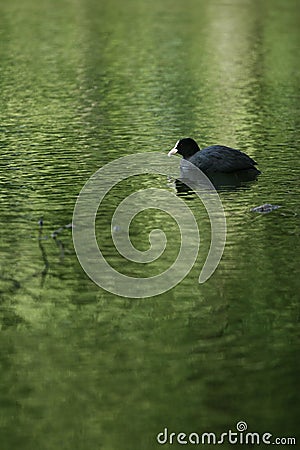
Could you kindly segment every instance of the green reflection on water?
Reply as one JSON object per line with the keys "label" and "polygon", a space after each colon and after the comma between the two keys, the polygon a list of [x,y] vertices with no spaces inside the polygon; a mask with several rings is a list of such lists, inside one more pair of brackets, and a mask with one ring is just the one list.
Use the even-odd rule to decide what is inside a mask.
{"label": "green reflection on water", "polygon": [[[13,0],[1,5],[1,134],[0,295],[1,351],[0,404],[1,442],[3,448],[153,449],[156,435],[166,426],[174,432],[226,431],[245,419],[251,431],[269,432],[277,436],[295,436],[298,431],[299,399],[299,276],[299,218],[292,213],[299,213],[299,56],[299,1],[178,1],[81,1],[45,2]],[[239,147],[257,160],[263,173],[254,184],[220,193],[227,217],[228,235],[224,256],[215,275],[201,287],[197,281],[209,243],[209,225],[201,207],[192,196],[186,200],[199,221],[203,247],[195,268],[179,286],[159,297],[141,301],[117,298],[97,288],[85,275],[76,260],[69,228],[60,233],[58,244],[50,236],[53,231],[70,222],[76,197],[89,176],[105,163],[123,155],[143,151],[167,151],[180,136],[193,135],[202,146],[217,143]],[[148,242],[146,231],[151,229],[150,214],[138,217],[133,225],[133,242],[142,250]],[[284,206],[267,216],[249,214],[250,208],[267,202]],[[138,188],[153,186],[175,189],[167,180],[142,177],[136,181]],[[100,233],[116,267],[124,265],[105,238],[109,230]],[[107,200],[108,209],[131,190],[123,186]],[[38,220],[44,216],[43,240],[38,241]],[[101,226],[109,224],[109,212],[100,216]],[[175,245],[161,265],[173,260]],[[166,221],[158,213],[152,222]]]}

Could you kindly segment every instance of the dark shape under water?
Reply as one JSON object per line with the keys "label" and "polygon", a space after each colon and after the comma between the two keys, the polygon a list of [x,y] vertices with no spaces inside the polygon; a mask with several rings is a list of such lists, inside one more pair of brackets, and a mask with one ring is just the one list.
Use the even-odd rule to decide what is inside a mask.
{"label": "dark shape under water", "polygon": [[[251,182],[255,181],[257,177],[257,171],[253,170],[240,170],[240,171],[228,173],[212,172],[205,173],[206,176],[217,190],[235,190],[241,188],[248,189]],[[189,192],[192,190],[202,188],[203,182],[199,173],[199,169],[190,162],[183,159],[180,165],[180,178],[175,181],[176,187],[178,193],[184,193]],[[190,187],[194,185],[194,189]]]}
{"label": "dark shape under water", "polygon": [[189,138],[185,138],[177,141],[174,148],[168,152],[168,156],[178,153],[183,156],[183,161],[186,160],[193,164],[205,173],[207,174],[216,173],[230,173],[244,171],[250,171],[257,176],[261,172],[255,167],[257,162],[244,153],[236,149],[220,145],[216,145],[210,146],[201,150],[195,140]]}
{"label": "dark shape under water", "polygon": [[[251,182],[255,181],[258,175],[252,172],[247,171],[242,173],[235,172],[226,174],[227,173],[209,173],[205,175],[209,178],[215,189],[220,190],[232,191],[240,188],[247,189],[249,188]],[[183,175],[183,171],[181,170],[181,177],[175,180],[176,189],[178,193],[186,193],[192,190],[190,186],[191,182],[194,183],[195,179],[193,175],[193,171],[189,170],[190,171],[185,170]]]}

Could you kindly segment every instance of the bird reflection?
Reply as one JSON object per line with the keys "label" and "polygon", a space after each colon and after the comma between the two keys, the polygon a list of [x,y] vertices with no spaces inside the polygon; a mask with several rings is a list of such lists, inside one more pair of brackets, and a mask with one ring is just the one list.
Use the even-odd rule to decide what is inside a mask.
{"label": "bird reflection", "polygon": [[[243,188],[248,189],[252,183],[256,181],[259,174],[257,170],[248,169],[250,170],[240,170],[235,172],[225,173],[217,172],[205,173],[206,177],[209,179],[215,189],[219,191],[225,190],[232,191]],[[207,184],[203,182],[199,176],[199,169],[191,164],[181,164],[184,162],[182,159],[180,167],[180,176],[175,182],[176,189],[178,194],[191,192],[195,190],[207,187]]]}

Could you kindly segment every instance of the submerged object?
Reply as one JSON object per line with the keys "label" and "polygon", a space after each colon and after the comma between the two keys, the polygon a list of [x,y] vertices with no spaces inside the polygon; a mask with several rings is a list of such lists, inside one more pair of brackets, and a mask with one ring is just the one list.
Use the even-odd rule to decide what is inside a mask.
{"label": "submerged object", "polygon": [[277,209],[281,207],[280,205],[264,204],[265,205],[258,206],[251,209],[251,212],[255,212],[263,214],[266,214],[272,212],[272,211]]}

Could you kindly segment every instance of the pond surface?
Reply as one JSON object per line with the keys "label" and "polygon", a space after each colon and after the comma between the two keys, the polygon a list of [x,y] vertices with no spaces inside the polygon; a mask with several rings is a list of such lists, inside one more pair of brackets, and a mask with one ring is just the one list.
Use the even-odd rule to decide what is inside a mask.
{"label": "pond surface", "polygon": [[[260,1],[133,0],[125,1],[65,0],[61,1],[13,0],[1,4],[1,119],[0,308],[1,350],[0,401],[1,449],[84,449],[127,450],[160,448],[155,437],[167,427],[170,433],[234,432],[238,421],[246,421],[249,432],[270,433],[275,437],[299,437],[300,316],[299,239],[300,112],[299,1],[270,0]],[[120,298],[98,287],[86,276],[75,255],[70,225],[77,196],[89,177],[99,168],[121,156],[144,152],[167,152],[180,137],[192,136],[203,146],[219,143],[241,149],[257,161],[262,174],[255,181],[218,189],[227,218],[227,239],[224,255],[215,273],[204,285],[197,282],[209,246],[210,226],[203,206],[194,194],[180,196],[196,216],[203,245],[193,269],[179,285],[161,295],[145,299]],[[115,249],[109,232],[113,210],[130,192],[155,186],[176,193],[173,177],[143,174],[113,188],[97,218],[97,236],[107,258],[116,269],[133,276],[149,276],[168,268],[179,250],[180,234],[171,218],[161,211],[140,213],[132,223],[132,243],[141,251],[149,248],[148,233],[154,228],[164,228],[169,241],[165,256],[149,267],[127,262]],[[266,215],[249,211],[266,203],[282,206]],[[56,238],[50,235],[63,226]],[[183,448],[177,443],[168,448]],[[42,216],[43,228],[37,224]]]}

